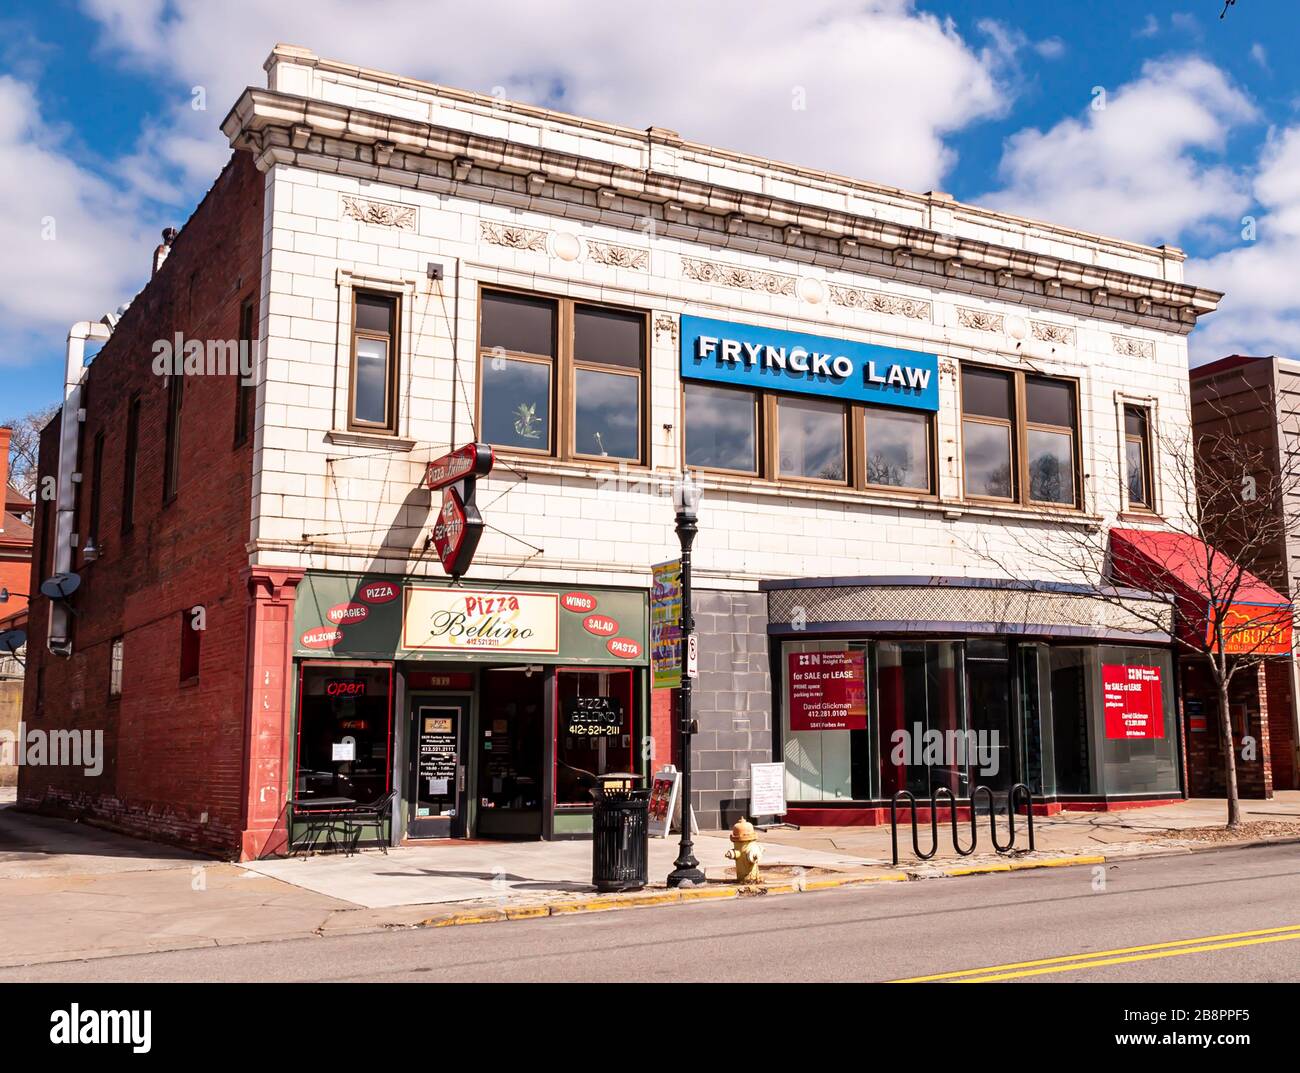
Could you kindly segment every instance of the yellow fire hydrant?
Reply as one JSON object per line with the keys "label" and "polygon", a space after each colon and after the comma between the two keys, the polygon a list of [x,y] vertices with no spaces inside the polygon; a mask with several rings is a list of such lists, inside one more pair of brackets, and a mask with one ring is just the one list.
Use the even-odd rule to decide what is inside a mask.
{"label": "yellow fire hydrant", "polygon": [[747,820],[742,818],[732,828],[730,838],[733,848],[725,853],[725,857],[735,861],[737,882],[742,884],[751,883],[755,884],[761,881],[758,864],[763,854],[763,847],[758,841],[754,826]]}

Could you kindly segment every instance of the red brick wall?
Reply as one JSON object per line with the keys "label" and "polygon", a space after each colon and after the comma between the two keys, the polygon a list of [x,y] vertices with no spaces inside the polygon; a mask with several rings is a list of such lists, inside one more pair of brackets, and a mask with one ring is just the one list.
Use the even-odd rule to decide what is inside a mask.
{"label": "red brick wall", "polygon": [[1268,720],[1274,788],[1279,790],[1300,789],[1300,774],[1297,770],[1295,718],[1292,701],[1293,678],[1291,660],[1271,660],[1266,665]]}
{"label": "red brick wall", "polygon": [[[1187,660],[1180,663],[1186,751],[1188,795],[1192,797],[1223,797],[1226,793],[1226,781],[1216,686],[1209,670],[1203,663]],[[1272,796],[1273,786],[1269,726],[1269,699],[1263,687],[1265,670],[1260,666],[1241,670],[1235,674],[1230,685],[1230,706],[1245,708],[1248,733],[1256,738],[1255,759],[1249,762],[1242,757],[1241,731],[1234,721],[1234,736],[1237,753],[1236,770],[1240,798],[1265,799]],[[1194,731],[1186,714],[1189,701],[1200,701],[1206,730]]]}
{"label": "red brick wall", "polygon": [[[263,179],[245,153],[234,156],[176,239],[164,266],[136,298],[87,372],[77,529],[83,542],[89,522],[94,439],[105,431],[99,526],[102,556],[90,564],[76,551],[73,566],[84,580],[73,602],[81,614],[72,621],[73,656],[54,657],[45,648],[49,603],[38,597],[32,606],[29,678],[41,677],[41,689],[27,690],[26,717],[30,728],[102,729],[107,761],[103,775],[90,779],[78,769],[24,767],[19,798],[26,806],[71,810],[127,830],[224,854],[238,853],[244,806],[248,594],[242,577],[250,522],[252,441],[234,446],[237,375],[186,377],[182,415],[180,482],[176,499],[164,505],[163,488],[168,396],[165,380],[153,372],[153,342],[181,332],[188,339],[238,339],[241,303],[259,295],[263,214]],[[121,532],[127,406],[136,392],[141,399],[133,530]],[[178,678],[182,612],[196,604],[207,608],[198,680],[183,685]],[[110,649],[117,636],[124,637],[124,673],[121,698],[109,698]],[[57,419],[41,437],[41,475],[57,472]],[[38,525],[53,522],[54,512],[38,512]],[[153,251],[138,251],[144,263]]]}

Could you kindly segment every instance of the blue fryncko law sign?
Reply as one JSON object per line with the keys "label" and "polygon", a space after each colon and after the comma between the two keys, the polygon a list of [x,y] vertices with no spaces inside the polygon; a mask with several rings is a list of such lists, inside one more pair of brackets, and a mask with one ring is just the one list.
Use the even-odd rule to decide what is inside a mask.
{"label": "blue fryncko law sign", "polygon": [[685,315],[681,317],[681,374],[683,378],[933,411],[938,411],[938,355],[826,337]]}

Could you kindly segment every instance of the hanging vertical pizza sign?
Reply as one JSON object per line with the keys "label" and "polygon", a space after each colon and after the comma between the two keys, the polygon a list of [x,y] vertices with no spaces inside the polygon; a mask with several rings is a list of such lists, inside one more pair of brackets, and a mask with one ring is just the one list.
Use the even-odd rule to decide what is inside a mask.
{"label": "hanging vertical pizza sign", "polygon": [[[490,446],[472,443],[430,462],[426,468],[424,482],[430,490],[442,490],[442,501],[432,534],[434,546],[445,571],[453,577],[459,577],[468,570],[483,530],[483,523],[474,501],[476,480],[490,471],[493,463],[493,453]],[[463,494],[454,486],[463,482]]]}

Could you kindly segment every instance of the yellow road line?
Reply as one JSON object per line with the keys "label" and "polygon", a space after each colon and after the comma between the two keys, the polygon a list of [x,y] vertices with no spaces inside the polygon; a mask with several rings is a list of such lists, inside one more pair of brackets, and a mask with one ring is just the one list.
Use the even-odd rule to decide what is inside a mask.
{"label": "yellow road line", "polygon": [[[1123,955],[1140,954],[1144,957],[1124,958],[1119,960],[1139,960],[1207,949],[1220,949],[1230,945],[1249,945],[1253,942],[1274,941],[1300,937],[1300,924],[1280,927],[1216,935],[1061,956],[923,976],[892,981],[896,983],[930,982],[948,980],[959,981],[963,978],[983,977],[1008,970],[1029,969],[1037,972],[1014,973],[1017,975],[1032,975],[1087,966],[1095,962],[1103,964],[1119,963],[1115,960],[1098,962],[1097,959],[1115,958]],[[1064,966],[1060,968],[1039,969],[1044,966]],[[1204,946],[1223,942],[1226,946]],[[1232,940],[1249,940],[1242,943],[1233,943]],[[1166,950],[1169,953],[1146,953]],[[1180,949],[1194,946],[1194,950]],[[994,978],[1008,978],[1004,975]],[[1269,936],[1276,938],[1256,938]]]}

